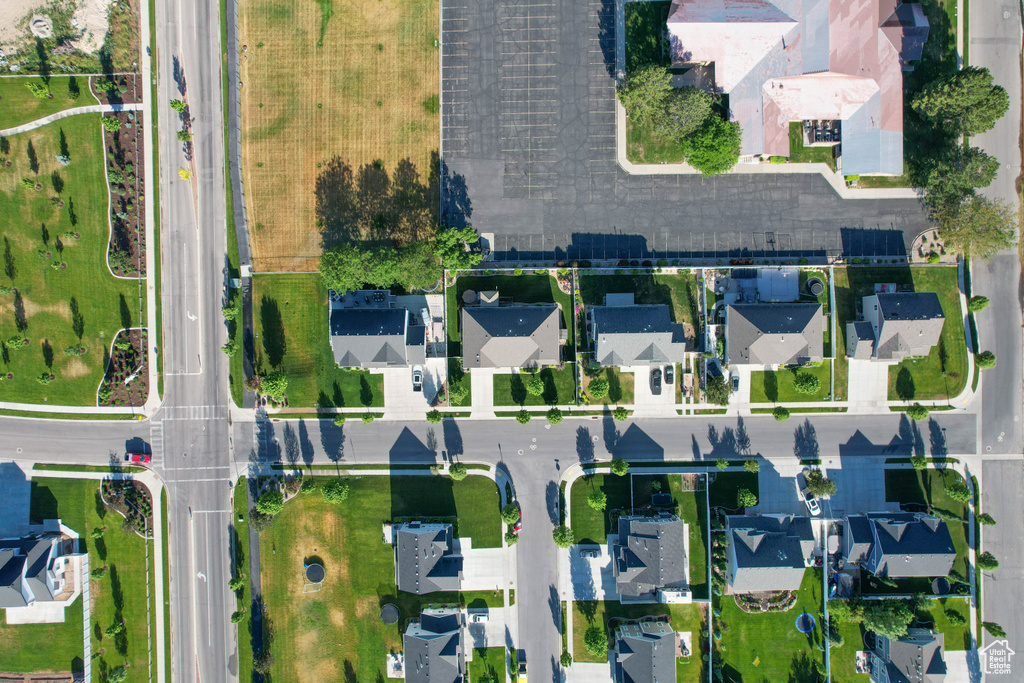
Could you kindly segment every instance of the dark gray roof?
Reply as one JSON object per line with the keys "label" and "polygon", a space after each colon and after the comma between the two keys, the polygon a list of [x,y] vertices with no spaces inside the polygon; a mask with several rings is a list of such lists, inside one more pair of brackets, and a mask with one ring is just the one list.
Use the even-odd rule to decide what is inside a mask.
{"label": "dark gray roof", "polygon": [[948,669],[944,660],[944,634],[921,628],[911,628],[906,635],[894,640],[879,636],[874,653],[879,659],[877,663],[884,667],[889,683],[943,683]]}
{"label": "dark gray roof", "polygon": [[621,596],[636,597],[653,594],[657,589],[684,581],[687,560],[684,548],[686,533],[685,524],[673,515],[662,515],[654,517],[619,517],[617,542],[613,546],[613,570],[616,580],[616,590]]}
{"label": "dark gray roof", "polygon": [[929,24],[921,6],[917,4],[901,3],[886,21],[882,23],[881,29],[899,53],[901,62],[905,63],[920,60],[923,53],[923,49],[929,33]]}
{"label": "dark gray roof", "polygon": [[[423,362],[424,353],[422,348],[424,332],[422,327],[408,325],[408,311],[403,308],[386,309],[382,308],[336,308],[330,311],[330,339],[335,361],[341,367],[365,368],[404,367],[413,362]],[[417,330],[420,338],[417,345],[415,335]],[[417,350],[409,350],[409,346],[418,346]]]}
{"label": "dark gray roof", "polygon": [[728,551],[729,564],[728,571],[729,586],[737,593],[762,591],[797,590],[802,582],[805,568],[812,554],[814,541],[809,518],[795,515],[763,515],[751,516],[734,515],[726,517],[726,526],[730,539]]}
{"label": "dark gray roof", "polygon": [[420,621],[409,625],[403,638],[405,681],[412,683],[460,683],[464,680],[465,664],[461,636],[461,619],[458,609],[424,609],[420,616]]}
{"label": "dark gray roof", "polygon": [[874,343],[874,334],[870,323],[863,321],[851,321],[847,323],[846,338],[846,352],[848,357],[859,359],[870,359],[872,355]]}
{"label": "dark gray roof", "polygon": [[686,348],[685,336],[682,324],[671,322],[669,306],[664,305],[634,305],[630,306],[592,306],[590,312],[595,342],[595,357],[600,364],[608,366],[661,364],[683,362]]}
{"label": "dark gray roof", "polygon": [[916,293],[881,293],[864,299],[863,304],[866,318],[869,312],[867,308],[877,301],[879,318],[878,338],[875,344],[875,357],[884,360],[900,360],[908,356],[926,356],[938,341],[944,324],[944,315],[937,295],[933,292]]}
{"label": "dark gray roof", "polygon": [[0,549],[0,607],[4,608],[25,606],[26,602],[22,593],[22,577],[25,561],[25,556],[19,554],[18,549],[9,547]]}
{"label": "dark gray roof", "polygon": [[727,309],[727,359],[728,363],[763,365],[789,365],[822,360],[824,321],[821,304],[742,304],[730,305]]}
{"label": "dark gray roof", "polygon": [[458,591],[461,587],[463,557],[452,553],[453,530],[451,524],[425,524],[409,523],[401,526],[396,532],[396,584],[400,590],[421,595],[441,591]]}
{"label": "dark gray roof", "polygon": [[560,361],[559,333],[560,329],[560,313],[558,307],[553,304],[527,305],[466,307],[462,309],[463,364],[467,368],[501,368],[510,367],[533,368],[548,365],[557,365]]}
{"label": "dark gray roof", "polygon": [[947,525],[943,520],[920,513],[871,513],[866,516],[872,526],[873,538],[878,547],[869,557],[868,570],[877,575],[895,578],[908,577],[932,577],[948,575],[956,558],[956,554]]}
{"label": "dark gray roof", "polygon": [[873,543],[873,534],[867,517],[863,515],[854,515],[845,517],[843,530],[844,538],[844,555],[847,562],[859,562],[866,558]]}
{"label": "dark gray roof", "polygon": [[0,607],[21,607],[27,604],[22,591],[24,587],[28,588],[36,601],[52,601],[54,597],[46,581],[50,553],[55,537],[51,535],[34,535],[20,539],[8,539],[0,542]]}
{"label": "dark gray roof", "polygon": [[674,683],[676,679],[676,635],[666,623],[648,621],[639,623],[624,624],[616,632],[614,674],[616,683]]}

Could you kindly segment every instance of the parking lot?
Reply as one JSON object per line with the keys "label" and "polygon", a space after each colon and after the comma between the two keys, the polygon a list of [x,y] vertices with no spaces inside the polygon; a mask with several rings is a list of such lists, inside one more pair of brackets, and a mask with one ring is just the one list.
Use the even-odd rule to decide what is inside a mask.
{"label": "parking lot", "polygon": [[802,175],[730,175],[708,179],[697,176],[635,176],[624,174],[615,160],[614,5],[611,0],[558,3],[547,0],[452,0],[442,5],[442,152],[444,180],[443,221],[449,225],[470,223],[482,233],[494,233],[492,246],[496,260],[636,258],[680,257],[727,252],[776,254],[813,252],[854,255],[899,256],[927,222],[918,200],[841,200],[822,177]]}

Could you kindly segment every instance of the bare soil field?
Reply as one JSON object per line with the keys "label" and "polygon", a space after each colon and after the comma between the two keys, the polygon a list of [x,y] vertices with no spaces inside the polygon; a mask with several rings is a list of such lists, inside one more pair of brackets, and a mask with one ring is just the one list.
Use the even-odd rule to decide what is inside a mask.
{"label": "bare soil field", "polygon": [[254,264],[258,270],[314,270],[322,247],[318,223],[324,215],[323,200],[334,180],[320,177],[340,164],[351,168],[351,178],[360,194],[380,194],[369,187],[370,181],[390,183],[404,160],[401,171],[407,185],[411,171],[418,177],[412,186],[427,186],[432,155],[439,149],[438,0],[355,0],[343,3],[338,0],[241,0],[239,7],[241,56],[242,170]]}

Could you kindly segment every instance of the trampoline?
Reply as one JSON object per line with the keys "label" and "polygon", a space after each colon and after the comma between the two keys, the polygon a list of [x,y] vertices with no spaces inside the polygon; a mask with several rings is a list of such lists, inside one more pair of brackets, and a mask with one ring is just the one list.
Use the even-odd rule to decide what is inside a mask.
{"label": "trampoline", "polygon": [[815,629],[815,620],[812,614],[804,613],[797,617],[795,624],[798,631],[804,634],[809,634]]}
{"label": "trampoline", "polygon": [[824,285],[821,279],[817,277],[812,277],[807,280],[805,284],[806,291],[814,296],[818,296],[822,294],[824,290]]}
{"label": "trampoline", "polygon": [[931,589],[934,595],[940,596],[944,596],[948,594],[950,590],[950,583],[948,579],[944,577],[936,577],[931,584]]}
{"label": "trampoline", "polygon": [[381,622],[388,625],[397,623],[400,617],[400,610],[395,604],[387,603],[380,608],[380,618]]}
{"label": "trampoline", "polygon": [[321,590],[323,581],[326,575],[323,565],[317,562],[312,562],[308,563],[304,563],[304,570],[306,581],[303,587],[303,593],[318,592]]}

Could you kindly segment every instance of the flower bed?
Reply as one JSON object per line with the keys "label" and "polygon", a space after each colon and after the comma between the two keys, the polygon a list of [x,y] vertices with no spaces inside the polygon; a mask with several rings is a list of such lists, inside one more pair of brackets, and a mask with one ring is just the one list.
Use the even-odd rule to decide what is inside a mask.
{"label": "flower bed", "polygon": [[106,506],[121,515],[125,520],[122,526],[123,530],[138,533],[146,538],[151,538],[152,521],[152,503],[149,490],[139,482],[132,480],[120,480],[104,479],[101,486],[101,495]]}
{"label": "flower bed", "polygon": [[[136,329],[126,331],[122,330],[115,339],[111,356],[104,379],[98,393],[98,404],[105,406],[141,406],[145,404],[148,394],[148,356],[145,352],[147,340],[145,331]],[[124,383],[130,377],[131,382]]]}
{"label": "flower bed", "polygon": [[798,599],[794,591],[779,591],[770,593],[738,594],[733,595],[736,604],[741,610],[747,613],[782,612],[792,609]]}
{"label": "flower bed", "polygon": [[120,129],[113,131],[104,127],[104,138],[107,160],[107,176],[110,193],[110,213],[111,231],[108,249],[108,261],[113,274],[122,277],[145,277],[144,195],[141,191],[144,186],[142,177],[144,168],[143,143],[140,133],[142,113],[138,112],[120,112],[103,117],[115,119],[120,123]]}

